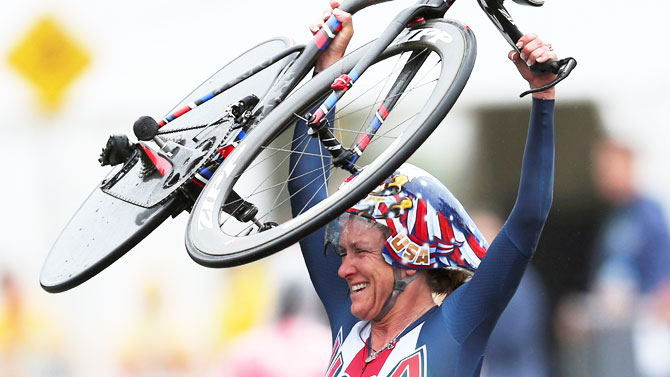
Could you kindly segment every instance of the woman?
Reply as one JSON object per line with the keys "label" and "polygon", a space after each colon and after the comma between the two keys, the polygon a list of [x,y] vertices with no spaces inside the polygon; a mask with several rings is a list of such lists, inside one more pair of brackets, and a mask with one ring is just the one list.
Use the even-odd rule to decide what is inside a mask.
{"label": "woman", "polygon": [[[505,224],[489,248],[467,213],[444,185],[424,171],[410,165],[404,165],[363,200],[323,230],[318,231],[301,241],[303,255],[314,286],[326,309],[333,336],[333,352],[326,376],[478,376],[487,340],[499,316],[512,296],[535,249],[552,201],[554,159],[553,124],[554,88],[534,94],[519,192],[515,206]],[[553,49],[531,33],[522,37],[518,45],[523,53],[510,52],[509,57],[533,89],[554,80],[553,74],[533,75],[527,64],[557,59]],[[341,57],[353,33],[350,15],[335,9],[335,15],[344,27],[317,64],[317,72]],[[317,188],[297,178],[292,189],[292,208],[304,208]],[[299,177],[322,163],[319,159],[308,160],[303,156],[295,168],[294,176]],[[434,294],[446,295],[441,305],[435,305]],[[304,135],[306,124],[298,124],[295,135]],[[318,155],[319,141],[312,139],[310,147]],[[323,254],[325,239],[329,253]],[[332,1],[333,9],[340,4]],[[307,190],[297,190],[306,184]]]}

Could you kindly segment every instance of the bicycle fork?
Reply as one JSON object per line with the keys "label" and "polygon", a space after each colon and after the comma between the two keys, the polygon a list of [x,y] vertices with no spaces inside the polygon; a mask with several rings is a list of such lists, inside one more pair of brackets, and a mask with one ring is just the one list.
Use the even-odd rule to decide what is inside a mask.
{"label": "bicycle fork", "polygon": [[[355,165],[406,88],[428,56],[421,51],[414,51],[368,125],[365,131],[358,139],[353,148],[345,148],[331,131],[326,116],[335,106],[339,100],[381,53],[386,49],[405,27],[423,22],[422,14],[431,17],[442,17],[448,8],[453,4],[454,0],[431,4],[419,4],[398,15],[372,47],[370,53],[355,65],[349,73],[341,75],[331,85],[333,91],[313,114],[307,114],[308,124],[311,130],[310,135],[319,137],[321,142],[333,157],[332,162],[335,167],[344,169],[354,174],[359,170]],[[316,33],[315,40],[325,47],[340,29],[341,25],[333,14],[324,24],[322,30]],[[320,41],[327,38],[325,42]]]}
{"label": "bicycle fork", "polygon": [[342,168],[354,174],[359,170],[355,164],[372,140],[390,112],[395,106],[420,68],[427,58],[428,54],[424,51],[414,51],[411,55],[373,116],[370,120],[364,132],[360,135],[352,148],[347,148],[335,137],[330,128],[326,115],[334,109],[336,103],[353,84],[354,80],[350,80],[346,75],[340,76],[331,86],[334,90],[314,114],[309,117],[310,135],[319,137],[320,141],[332,155],[332,162],[335,167]]}

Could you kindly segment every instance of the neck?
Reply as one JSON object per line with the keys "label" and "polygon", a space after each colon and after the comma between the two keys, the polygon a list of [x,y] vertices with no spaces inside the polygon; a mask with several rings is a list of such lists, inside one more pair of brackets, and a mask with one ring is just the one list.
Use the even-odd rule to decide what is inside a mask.
{"label": "neck", "polygon": [[398,336],[413,322],[435,305],[431,293],[429,289],[422,280],[418,280],[408,285],[405,291],[400,294],[395,304],[388,314],[378,321],[371,321],[371,344],[373,349],[377,350],[381,348]]}

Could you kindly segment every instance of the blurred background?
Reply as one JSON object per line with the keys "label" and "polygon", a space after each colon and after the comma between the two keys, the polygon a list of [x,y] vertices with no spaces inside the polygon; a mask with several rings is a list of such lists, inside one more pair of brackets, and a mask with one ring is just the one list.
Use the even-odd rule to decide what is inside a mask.
{"label": "blurred background", "polygon": [[[182,245],[187,214],[169,220],[123,258],[86,283],[62,294],[48,294],[39,287],[40,268],[53,242],[77,208],[108,170],[98,167],[97,156],[110,133],[131,133],[132,123],[141,115],[161,116],[214,71],[251,46],[280,34],[302,43],[311,37],[306,26],[318,18],[327,1],[297,0],[283,3],[195,0],[188,2],[147,0],[104,3],[75,0],[6,2],[0,14],[0,155],[6,170],[0,189],[3,205],[0,223],[0,376],[243,376],[323,375],[329,355],[330,341],[325,319],[312,291],[297,248],[290,248],[258,263],[227,270],[206,269],[192,262]],[[556,172],[554,204],[531,269],[493,336],[484,376],[670,376],[670,244],[666,217],[670,205],[669,130],[664,107],[670,104],[670,76],[662,68],[670,35],[667,2],[649,1],[550,1],[540,10],[511,3],[506,6],[523,31],[536,31],[563,56],[575,56],[580,64],[569,79],[559,85],[556,118]],[[473,0],[457,2],[447,14],[470,25],[478,38],[478,61],[467,86],[448,118],[411,160],[446,182],[491,239],[514,203],[531,100],[517,97],[527,87],[505,55],[510,49]],[[413,1],[400,0],[362,11],[355,18],[356,33],[351,47],[359,46],[380,32],[393,12]]]}

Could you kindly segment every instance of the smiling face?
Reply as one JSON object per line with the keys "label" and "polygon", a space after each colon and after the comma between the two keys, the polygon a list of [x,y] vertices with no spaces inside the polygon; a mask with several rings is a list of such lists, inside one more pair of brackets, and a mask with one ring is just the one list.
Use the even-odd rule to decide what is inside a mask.
{"label": "smiling face", "polygon": [[386,240],[387,235],[375,224],[359,217],[352,217],[344,221],[342,227],[339,240],[339,248],[347,254],[342,257],[342,262],[337,274],[348,282],[352,302],[351,309],[352,314],[362,320],[370,320],[376,317],[381,310],[386,300],[391,293],[394,279],[393,274],[393,267],[384,261],[381,250]]}

